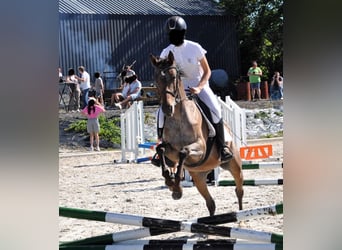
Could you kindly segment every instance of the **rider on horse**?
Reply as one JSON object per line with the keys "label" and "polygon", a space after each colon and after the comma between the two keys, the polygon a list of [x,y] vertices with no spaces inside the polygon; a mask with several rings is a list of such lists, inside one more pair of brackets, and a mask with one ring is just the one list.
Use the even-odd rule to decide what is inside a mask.
{"label": "rider on horse", "polygon": [[[211,75],[211,71],[205,55],[206,51],[198,43],[185,39],[185,35],[187,28],[187,26],[183,18],[177,16],[173,16],[167,19],[165,26],[166,31],[169,37],[170,45],[161,52],[160,58],[166,58],[171,50],[173,53],[177,66],[181,73],[181,78],[183,82],[185,90],[189,90],[193,94],[197,95],[202,102],[209,108],[216,134],[216,140],[217,146],[221,155],[221,162],[228,162],[233,156],[230,149],[226,144],[224,133],[224,125],[219,104],[216,97],[210,87],[208,81]],[[164,114],[160,107],[158,114],[158,138],[161,139],[164,125]],[[160,165],[157,161],[152,162],[154,163]]]}

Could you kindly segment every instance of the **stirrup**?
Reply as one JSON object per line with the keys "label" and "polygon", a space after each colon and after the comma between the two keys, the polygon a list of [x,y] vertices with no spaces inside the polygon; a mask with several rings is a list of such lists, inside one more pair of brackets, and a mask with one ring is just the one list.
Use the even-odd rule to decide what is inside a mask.
{"label": "stirrup", "polygon": [[155,153],[155,154],[151,160],[151,163],[156,166],[159,167],[161,166],[161,162],[159,158],[157,158],[158,154],[159,153]]}
{"label": "stirrup", "polygon": [[221,150],[221,162],[225,162],[229,161],[233,158],[233,154],[229,151],[228,147],[223,147]]}

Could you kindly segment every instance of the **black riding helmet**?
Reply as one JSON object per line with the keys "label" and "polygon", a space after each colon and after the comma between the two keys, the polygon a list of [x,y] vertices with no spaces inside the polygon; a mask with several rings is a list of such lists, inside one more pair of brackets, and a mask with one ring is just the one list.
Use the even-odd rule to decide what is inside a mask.
{"label": "black riding helmet", "polygon": [[178,46],[181,45],[184,41],[185,35],[187,28],[186,22],[185,22],[183,18],[179,16],[173,16],[169,18],[168,18],[165,24],[165,29],[169,37],[169,39],[170,43],[176,45],[174,46]]}

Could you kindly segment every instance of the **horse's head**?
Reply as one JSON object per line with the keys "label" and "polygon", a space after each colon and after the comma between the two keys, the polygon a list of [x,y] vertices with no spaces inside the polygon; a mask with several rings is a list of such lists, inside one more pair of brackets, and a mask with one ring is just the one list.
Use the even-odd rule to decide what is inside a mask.
{"label": "horse's head", "polygon": [[162,109],[165,115],[170,116],[174,114],[175,105],[180,101],[183,89],[181,85],[180,75],[175,62],[173,53],[169,51],[168,57],[164,59],[159,58],[154,56],[155,55],[150,55],[151,61],[155,69],[155,82],[161,98]]}

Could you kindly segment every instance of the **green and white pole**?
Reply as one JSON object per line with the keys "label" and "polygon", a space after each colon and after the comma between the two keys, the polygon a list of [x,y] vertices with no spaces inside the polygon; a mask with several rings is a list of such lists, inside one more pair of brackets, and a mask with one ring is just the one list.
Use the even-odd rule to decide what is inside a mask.
{"label": "green and white pole", "polygon": [[[252,179],[248,180],[244,180],[243,185],[246,186],[251,186],[270,185],[283,185],[283,179]],[[236,184],[234,180],[219,180],[217,184],[219,186],[235,186]]]}
{"label": "green and white pole", "polygon": [[261,243],[238,243],[232,244],[218,243],[212,242],[214,243],[198,244],[189,244],[185,243],[185,244],[180,243],[178,244],[169,243],[165,244],[160,243],[158,244],[145,244],[147,245],[139,244],[135,245],[125,244],[101,245],[96,245],[74,246],[60,246],[59,249],[70,250],[90,250],[88,249],[95,250],[173,250],[177,249],[182,250],[204,250],[211,249],[216,250],[214,249],[221,250],[223,249],[228,250],[283,250],[283,244]]}
{"label": "green and white pole", "polygon": [[[100,221],[120,224],[138,226],[146,226],[149,220],[160,220],[152,218],[133,215],[106,212],[89,210],[63,207],[59,207],[59,215],[65,217],[81,219]],[[275,204],[274,205],[255,208],[253,209],[243,210],[236,212],[232,212],[210,216],[187,220],[185,221],[206,224],[217,225],[232,222],[238,222],[242,220],[249,219],[262,216],[282,214],[283,212],[283,203]],[[162,220],[162,221],[167,223],[168,220]]]}
{"label": "green and white pole", "polygon": [[283,162],[263,162],[257,163],[243,162],[242,165],[242,169],[246,169],[244,170],[251,169],[266,169],[279,168],[283,168]]}

